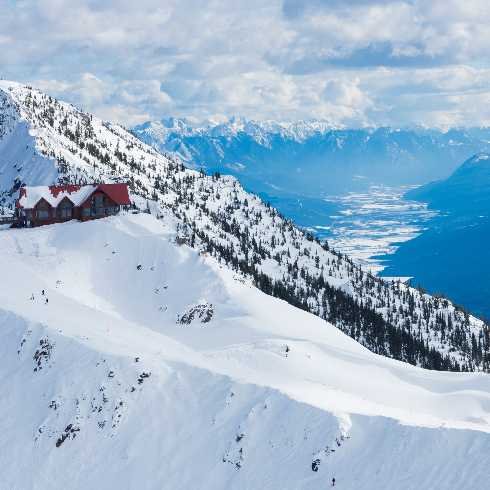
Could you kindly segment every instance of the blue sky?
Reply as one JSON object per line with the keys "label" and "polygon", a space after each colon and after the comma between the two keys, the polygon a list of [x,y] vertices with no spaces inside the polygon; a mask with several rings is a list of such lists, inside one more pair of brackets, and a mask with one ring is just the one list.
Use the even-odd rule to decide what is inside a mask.
{"label": "blue sky", "polygon": [[174,116],[197,121],[207,118],[222,120],[234,114],[251,119],[271,119],[282,121],[316,118],[340,122],[350,126],[377,125],[402,125],[412,121],[433,126],[490,124],[490,45],[490,9],[487,2],[479,0],[456,1],[452,0],[410,1],[256,0],[215,1],[183,0],[76,0],[0,0],[2,27],[0,34],[0,77],[33,85],[60,99],[66,100],[105,119],[128,125]]}

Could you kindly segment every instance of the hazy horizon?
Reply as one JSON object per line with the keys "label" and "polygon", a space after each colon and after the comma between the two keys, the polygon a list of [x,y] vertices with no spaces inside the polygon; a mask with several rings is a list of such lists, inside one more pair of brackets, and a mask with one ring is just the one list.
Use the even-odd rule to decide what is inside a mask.
{"label": "hazy horizon", "polygon": [[345,125],[403,126],[411,121],[433,127],[490,125],[490,74],[488,24],[490,20],[490,8],[481,0],[463,2],[437,0],[433,2],[376,0],[339,2],[312,0],[237,1],[230,4],[221,0],[212,3],[181,0],[108,1],[103,3],[86,0],[71,2],[64,0],[0,0],[2,22],[0,77],[31,85],[103,118],[128,126],[170,117],[222,120],[238,113],[248,119],[286,121],[325,119]]}

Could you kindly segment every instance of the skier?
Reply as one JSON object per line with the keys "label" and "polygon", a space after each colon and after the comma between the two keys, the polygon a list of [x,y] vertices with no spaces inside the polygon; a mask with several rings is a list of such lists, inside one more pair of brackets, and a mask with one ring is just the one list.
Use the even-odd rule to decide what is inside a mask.
{"label": "skier", "polygon": [[335,478],[333,478],[332,481],[332,486],[335,486]]}
{"label": "skier", "polygon": [[42,295],[44,295],[45,294],[43,289],[42,291]]}
{"label": "skier", "polygon": [[46,301],[45,303],[47,306],[48,302],[48,298],[46,298]]}
{"label": "skier", "polygon": [[34,300],[34,296],[32,293],[30,300]]}

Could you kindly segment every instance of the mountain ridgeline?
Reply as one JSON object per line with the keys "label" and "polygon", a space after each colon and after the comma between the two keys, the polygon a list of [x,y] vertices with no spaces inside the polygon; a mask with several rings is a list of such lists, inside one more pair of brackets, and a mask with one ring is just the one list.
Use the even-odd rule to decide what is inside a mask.
{"label": "mountain ridgeline", "polygon": [[279,123],[272,121],[253,121],[235,116],[219,125],[208,121],[196,125],[184,120],[174,119],[146,123],[134,128],[134,132],[143,141],[159,151],[182,161],[192,168],[231,174],[239,178],[243,185],[257,193],[283,197],[294,195],[316,198],[333,194],[338,195],[340,191],[365,189],[370,184],[393,186],[423,184],[429,181],[447,177],[465,160],[476,153],[490,149],[490,128],[477,128],[454,129],[444,132],[412,124],[402,129],[384,128],[350,129],[324,121],[301,121],[294,123]]}
{"label": "mountain ridgeline", "polygon": [[443,295],[429,296],[424,290],[393,282],[387,282],[364,271],[347,257],[330,249],[327,243],[304,231],[255,194],[246,192],[238,180],[217,171],[210,173],[188,169],[182,163],[160,153],[120,126],[102,121],[66,103],[58,101],[32,88],[1,81],[2,116],[0,120],[0,199],[4,208],[11,207],[20,185],[35,185],[130,181],[132,207],[146,209],[158,218],[173,222],[178,242],[212,256],[237,273],[238,278],[251,280],[262,292],[282,299],[329,322],[375,353],[430,369],[458,371],[489,371],[490,332],[488,326]]}

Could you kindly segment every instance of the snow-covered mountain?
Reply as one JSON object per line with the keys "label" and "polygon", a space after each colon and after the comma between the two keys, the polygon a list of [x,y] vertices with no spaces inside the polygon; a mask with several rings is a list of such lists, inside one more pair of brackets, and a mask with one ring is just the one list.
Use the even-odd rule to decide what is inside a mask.
{"label": "snow-covered mountain", "polygon": [[243,132],[248,135],[256,142],[265,146],[269,146],[272,139],[277,135],[283,138],[303,142],[312,137],[326,134],[328,131],[346,129],[342,124],[334,124],[325,120],[318,121],[314,119],[307,121],[299,121],[292,123],[279,123],[271,120],[259,121],[248,120],[238,116],[234,116],[221,124],[207,119],[200,123],[193,123],[185,119],[178,119],[172,118],[155,122],[149,121],[134,128],[135,133],[154,140],[155,147],[160,145],[160,150],[167,149],[162,145],[176,135],[184,137],[221,137],[232,138]]}
{"label": "snow-covered mountain", "polygon": [[[214,488],[324,488],[334,476],[342,488],[373,488],[373,484],[399,488],[461,488],[470,484],[481,487],[490,475],[484,460],[490,444],[488,364],[490,339],[488,326],[445,298],[397,283],[384,283],[296,226],[255,195],[246,192],[234,177],[193,171],[153,150],[120,126],[105,122],[29,87],[1,81],[0,191],[3,211],[8,213],[20,185],[131,181],[133,208],[147,209],[150,213],[128,214],[88,223],[71,222],[34,229],[0,229],[0,312],[2,320],[0,421],[3,438],[2,476],[5,488],[96,487],[197,489]],[[442,373],[435,370],[479,372]]]}
{"label": "snow-covered mountain", "polygon": [[448,177],[461,163],[475,153],[490,150],[490,131],[486,128],[454,128],[445,132],[412,123],[403,128],[375,128],[351,129],[325,121],[300,121],[293,123],[278,123],[274,121],[255,121],[236,116],[222,123],[206,121],[196,126],[183,119],[174,119],[146,123],[133,129],[140,139],[160,152],[183,161],[191,168],[230,173],[239,178],[244,185],[255,192],[287,198],[292,195],[320,197],[352,190],[363,189],[372,184],[393,186],[423,184],[429,181]]}
{"label": "snow-covered mountain", "polygon": [[[346,210],[341,208],[345,198],[369,194],[381,185],[380,193],[399,191],[402,186],[404,192],[413,186],[448,177],[466,160],[476,154],[490,151],[490,128],[478,127],[429,128],[419,124],[411,123],[402,128],[369,128],[356,130],[331,126],[327,122],[305,121],[293,124],[282,124],[271,121],[250,121],[236,116],[220,124],[206,122],[197,129],[190,127],[185,120],[176,120],[148,123],[133,130],[142,140],[159,151],[182,160],[191,168],[218,171],[236,176],[245,188],[254,192],[300,226],[321,230],[323,238],[340,238],[340,243],[353,242],[363,256],[375,260],[379,269],[388,266],[383,276],[414,277],[432,292],[443,291],[456,301],[470,307],[479,316],[489,317],[487,294],[480,263],[488,262],[484,254],[476,256],[469,267],[456,267],[457,275],[448,270],[447,263],[461,263],[467,249],[474,251],[476,246],[457,238],[458,253],[440,253],[434,258],[432,248],[422,237],[411,243],[405,243],[397,255],[383,255],[369,248],[371,237],[365,237],[364,217],[355,216],[338,219]],[[437,228],[439,221],[409,214],[394,218],[381,212],[373,218],[378,228],[373,230],[375,240],[399,219],[400,229],[414,224],[421,231],[428,227]],[[392,252],[406,238],[393,236]],[[478,211],[466,216],[469,223],[483,214]],[[434,238],[443,245],[450,242],[437,233]],[[486,243],[486,232],[479,237],[479,243]],[[436,213],[442,209],[434,205],[430,208]],[[399,204],[409,206],[414,203],[404,201]],[[474,227],[471,234],[478,240]],[[381,203],[374,202],[375,209]]]}
{"label": "snow-covered mountain", "polygon": [[0,234],[1,373],[0,426],[2,433],[2,489],[45,488],[245,489],[325,488],[334,477],[339,488],[371,489],[375,486],[402,489],[482,488],[490,475],[486,459],[490,448],[489,377],[480,373],[445,373],[429,371],[373,354],[327,322],[256,289],[249,280],[192,248],[175,244],[175,220],[170,214],[159,220],[147,214],[122,215],[84,224],[73,222],[35,229],[3,230]]}
{"label": "snow-covered mountain", "polygon": [[[52,183],[53,172],[58,172],[57,183],[131,181],[133,206],[148,210],[160,218],[170,215],[176,219],[175,229],[192,248],[203,249],[255,283],[263,292],[283,299],[330,322],[376,353],[433,369],[460,370],[487,370],[490,344],[489,332],[486,325],[443,296],[432,297],[400,283],[387,283],[365,272],[348,258],[328,249],[327,245],[300,229],[257,196],[246,192],[235,178],[184,169],[183,165],[166,158],[117,125],[106,123],[73,107],[27,87],[2,82],[6,88],[2,93],[10,112],[5,112],[2,143],[8,155],[11,147],[22,153],[20,159],[7,161],[2,168],[0,190],[4,202],[13,202],[15,191],[21,184],[36,185]],[[44,175],[36,172],[43,157],[46,169]],[[16,139],[28,143],[25,148]]]}

